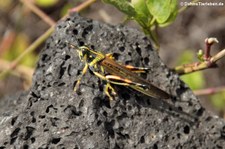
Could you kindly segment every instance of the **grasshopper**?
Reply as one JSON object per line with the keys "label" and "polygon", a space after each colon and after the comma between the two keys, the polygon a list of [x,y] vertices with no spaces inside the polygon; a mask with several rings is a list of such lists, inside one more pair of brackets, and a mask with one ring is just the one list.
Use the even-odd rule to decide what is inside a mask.
{"label": "grasshopper", "polygon": [[126,86],[131,88],[148,96],[155,98],[163,98],[167,99],[171,96],[169,94],[153,85],[149,82],[136,74],[137,73],[144,73],[149,68],[136,67],[129,65],[123,65],[119,63],[116,62],[113,57],[113,54],[106,54],[106,55],[100,52],[95,51],[85,46],[78,47],[72,44],[69,44],[71,48],[75,48],[78,53],[80,60],[84,62],[85,64],[81,74],[78,79],[74,88],[74,92],[78,89],[82,76],[87,72],[88,68],[98,77],[103,80],[107,82],[104,90],[106,94],[109,98],[112,101],[117,94],[115,90],[112,86],[111,84],[118,85]]}

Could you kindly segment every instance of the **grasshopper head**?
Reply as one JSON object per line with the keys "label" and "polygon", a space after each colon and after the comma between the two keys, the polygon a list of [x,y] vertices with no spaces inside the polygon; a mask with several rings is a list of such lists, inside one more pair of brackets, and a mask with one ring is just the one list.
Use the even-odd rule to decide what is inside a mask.
{"label": "grasshopper head", "polygon": [[98,58],[98,55],[101,55],[99,53],[85,46],[78,47],[74,45],[70,44],[71,47],[76,49],[77,53],[78,51],[79,58],[83,61],[85,61],[89,63],[93,61],[97,56]]}
{"label": "grasshopper head", "polygon": [[88,63],[92,61],[92,60],[96,58],[97,54],[96,52],[92,50],[85,46],[82,46],[78,48],[77,51],[81,60],[87,61]]}

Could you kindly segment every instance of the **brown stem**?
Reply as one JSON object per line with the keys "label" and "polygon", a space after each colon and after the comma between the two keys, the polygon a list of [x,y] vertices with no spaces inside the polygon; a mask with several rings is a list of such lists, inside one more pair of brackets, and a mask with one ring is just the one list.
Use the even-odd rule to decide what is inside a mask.
{"label": "brown stem", "polygon": [[[210,58],[210,51],[211,51],[211,46],[212,44],[209,44],[208,41],[205,42],[206,43],[205,55],[204,55],[204,59],[207,60],[208,58]],[[206,39],[207,40],[207,39]]]}
{"label": "brown stem", "polygon": [[221,86],[221,87],[210,88],[198,90],[193,91],[195,95],[200,96],[205,95],[209,95],[214,94],[220,92],[224,92],[225,90],[225,86]]}
{"label": "brown stem", "polygon": [[213,63],[215,63],[223,57],[225,56],[225,49],[222,50],[214,56],[212,57],[211,57],[210,61]]}
{"label": "brown stem", "polygon": [[210,61],[206,61],[202,62],[198,62],[196,63],[195,61],[195,63],[180,65],[182,66],[178,66],[174,68],[174,71],[180,75],[186,74],[202,70],[209,68],[215,68],[216,64],[215,66],[215,63],[211,63]]}
{"label": "brown stem", "polygon": [[225,49],[222,50],[215,55],[210,58],[210,57],[205,60],[206,61],[201,62],[197,62],[189,64],[185,64],[180,66],[175,67],[174,70],[176,72],[180,75],[186,74],[201,70],[209,68],[215,68],[216,64],[216,62],[225,56]]}
{"label": "brown stem", "polygon": [[209,60],[211,57],[210,53],[211,51],[211,47],[214,43],[218,43],[218,40],[216,38],[210,37],[212,38],[206,38],[205,41],[206,47],[204,56],[204,60]]}

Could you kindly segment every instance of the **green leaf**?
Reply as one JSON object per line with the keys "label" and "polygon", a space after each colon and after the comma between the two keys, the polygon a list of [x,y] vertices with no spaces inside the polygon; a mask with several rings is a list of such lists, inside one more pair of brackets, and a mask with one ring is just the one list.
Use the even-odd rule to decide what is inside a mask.
{"label": "green leaf", "polygon": [[132,17],[136,16],[136,12],[135,10],[130,3],[131,2],[129,2],[126,0],[103,0],[103,2],[114,5],[115,7],[121,11],[126,14],[130,17]]}
{"label": "green leaf", "polygon": [[159,24],[163,24],[167,22],[168,21],[172,21],[176,17],[177,11],[177,0],[147,0],[146,3],[149,11],[153,16]]}
{"label": "green leaf", "polygon": [[148,17],[150,14],[146,5],[146,4],[145,0],[131,0],[131,2],[132,6],[136,9],[135,10],[137,13],[142,15],[143,16]]}
{"label": "green leaf", "polygon": [[145,0],[131,0],[131,3],[134,8],[136,12],[136,16],[134,17],[137,22],[143,27],[146,27],[147,26],[149,21],[151,20],[152,16],[149,12],[147,7],[146,4]]}
{"label": "green leaf", "polygon": [[169,25],[175,21],[173,20],[175,20],[178,13],[178,9],[174,10],[173,12],[165,23],[161,24],[159,24],[160,27],[164,27]]}
{"label": "green leaf", "polygon": [[198,59],[202,62],[204,61],[204,54],[203,50],[199,50],[197,54]]}

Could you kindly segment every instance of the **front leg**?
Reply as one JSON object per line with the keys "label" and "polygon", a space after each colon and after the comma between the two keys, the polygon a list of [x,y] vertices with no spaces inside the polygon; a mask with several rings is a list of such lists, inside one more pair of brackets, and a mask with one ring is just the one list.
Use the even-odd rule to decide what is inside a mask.
{"label": "front leg", "polygon": [[88,64],[86,62],[85,66],[82,71],[81,75],[78,76],[78,79],[75,85],[74,89],[75,93],[79,87],[81,80],[84,74],[87,72],[88,68]]}

